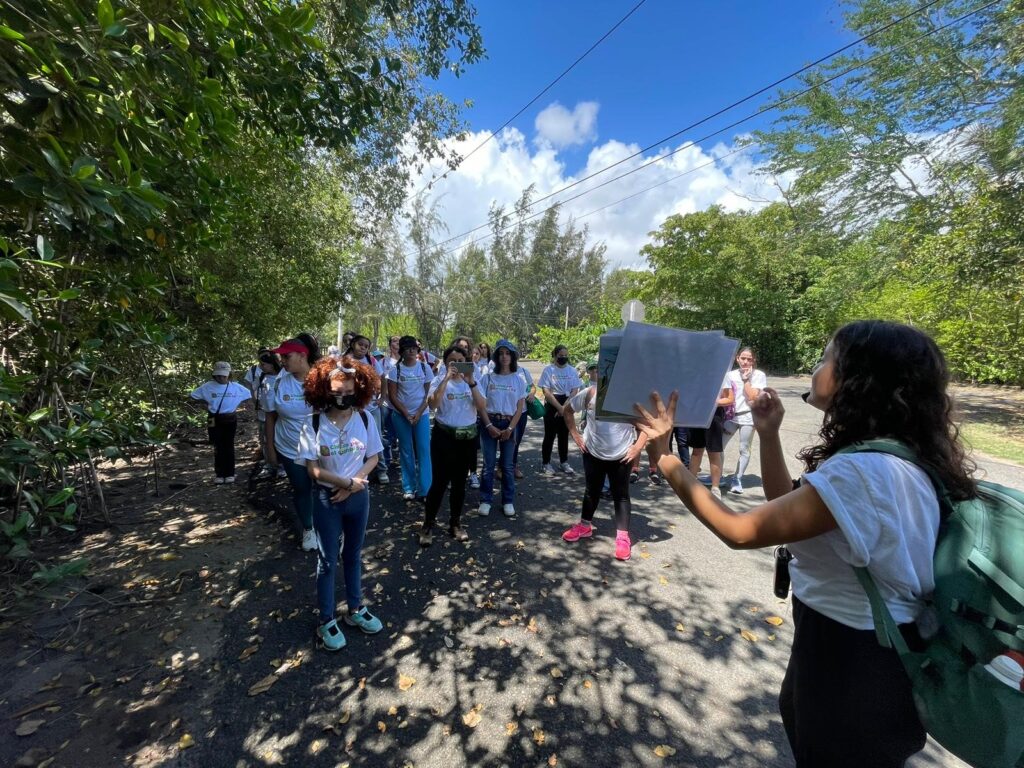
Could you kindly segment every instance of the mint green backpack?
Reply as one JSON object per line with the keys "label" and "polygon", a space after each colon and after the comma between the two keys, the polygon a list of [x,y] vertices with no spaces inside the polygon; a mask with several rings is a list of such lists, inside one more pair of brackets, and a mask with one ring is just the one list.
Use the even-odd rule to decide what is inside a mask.
{"label": "mint green backpack", "polygon": [[979,481],[977,498],[965,501],[952,501],[939,480],[903,443],[879,438],[844,448],[840,453],[877,452],[893,455],[912,463],[928,473],[936,489],[943,516],[934,556],[935,588],[933,603],[941,629],[929,639],[923,652],[910,651],[866,567],[854,569],[869,598],[879,642],[885,647],[895,647],[911,680],[916,707],[927,732],[945,748],[976,768],[1024,768],[1024,691],[1001,682],[984,665],[1007,651],[1024,652],[1024,493],[989,482]]}

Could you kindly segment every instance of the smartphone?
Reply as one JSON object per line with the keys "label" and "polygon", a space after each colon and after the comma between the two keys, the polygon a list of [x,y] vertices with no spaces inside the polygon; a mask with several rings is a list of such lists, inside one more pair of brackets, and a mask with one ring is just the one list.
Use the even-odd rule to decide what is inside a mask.
{"label": "smartphone", "polygon": [[459,373],[466,375],[472,375],[475,369],[475,363],[471,362],[455,362],[453,363]]}

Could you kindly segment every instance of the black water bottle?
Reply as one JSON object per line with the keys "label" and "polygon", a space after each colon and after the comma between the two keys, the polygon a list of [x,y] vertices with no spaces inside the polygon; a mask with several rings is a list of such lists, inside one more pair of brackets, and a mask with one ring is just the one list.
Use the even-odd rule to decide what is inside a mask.
{"label": "black water bottle", "polygon": [[787,547],[783,545],[776,548],[774,552],[775,561],[774,580],[774,593],[777,598],[782,599],[788,598],[791,584],[789,569],[789,563],[793,557]]}

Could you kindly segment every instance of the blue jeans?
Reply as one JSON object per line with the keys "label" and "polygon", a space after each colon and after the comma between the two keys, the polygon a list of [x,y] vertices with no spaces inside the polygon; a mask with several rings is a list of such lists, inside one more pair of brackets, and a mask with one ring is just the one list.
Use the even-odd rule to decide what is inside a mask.
{"label": "blue jeans", "polygon": [[289,458],[278,452],[279,465],[283,467],[286,473],[292,489],[292,495],[298,518],[304,530],[313,529],[313,516],[314,496],[313,481],[309,476],[306,466],[297,464],[295,460]]}
{"label": "blue jeans", "polygon": [[513,455],[513,462],[514,466],[518,467],[518,459],[520,446],[524,436],[529,418],[525,411],[520,415],[520,419],[517,425],[514,437],[515,441],[515,447]]}
{"label": "blue jeans", "polygon": [[383,445],[383,463],[382,467],[385,469],[390,465],[392,458],[392,443],[395,439],[392,421],[394,414],[394,410],[390,407],[381,406],[380,410],[381,418],[381,437]]}
{"label": "blue jeans", "polygon": [[[514,456],[516,444],[514,430],[512,436],[507,440],[501,441],[491,436],[486,429],[481,434],[481,443],[483,451],[484,467],[481,478],[480,497],[481,503],[492,503],[494,478],[496,461],[500,450],[500,463],[502,471],[502,504],[513,504],[515,495]],[[491,424],[500,430],[506,429],[509,425],[511,420],[507,418],[495,418],[491,417]]]}
{"label": "blue jeans", "polygon": [[672,437],[675,441],[679,456],[681,460],[688,469],[690,466],[690,454],[688,444],[688,432],[686,427],[674,427]]}
{"label": "blue jeans", "polygon": [[396,411],[393,415],[392,423],[399,442],[402,483],[404,493],[413,493],[418,496],[425,497],[430,489],[432,477],[430,451],[430,424],[428,415],[425,411],[414,427],[401,413]]}
{"label": "blue jeans", "polygon": [[314,509],[314,523],[319,541],[316,584],[318,609],[321,623],[326,623],[335,617],[335,585],[339,551],[343,566],[347,606],[351,612],[361,607],[361,554],[367,525],[369,505],[369,492],[365,490],[350,496],[342,502],[331,502],[330,497],[334,491],[318,485],[316,489],[316,503]]}

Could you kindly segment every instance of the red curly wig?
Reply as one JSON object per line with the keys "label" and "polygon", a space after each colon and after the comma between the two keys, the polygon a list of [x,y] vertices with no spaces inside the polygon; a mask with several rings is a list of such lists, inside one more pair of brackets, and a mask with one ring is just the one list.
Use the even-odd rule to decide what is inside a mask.
{"label": "red curly wig", "polygon": [[[304,396],[307,403],[317,410],[324,410],[335,404],[334,396],[331,391],[331,382],[333,378],[350,379],[355,382],[356,407],[363,410],[380,390],[380,377],[371,366],[357,362],[349,356],[345,356],[339,362],[329,357],[322,358],[311,367],[304,383]],[[351,369],[351,374],[341,369]]]}

